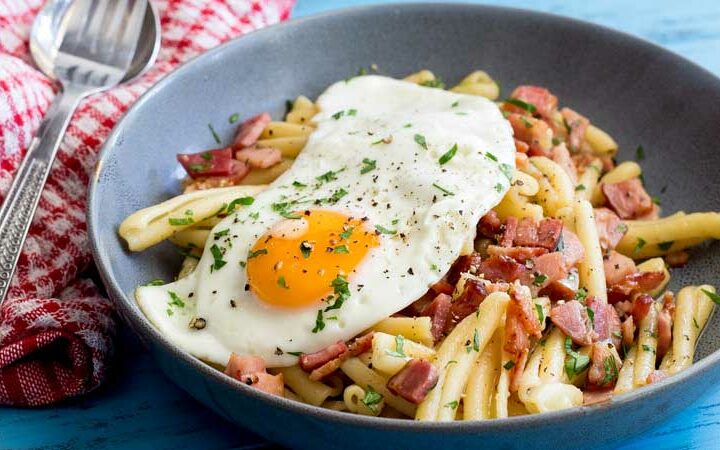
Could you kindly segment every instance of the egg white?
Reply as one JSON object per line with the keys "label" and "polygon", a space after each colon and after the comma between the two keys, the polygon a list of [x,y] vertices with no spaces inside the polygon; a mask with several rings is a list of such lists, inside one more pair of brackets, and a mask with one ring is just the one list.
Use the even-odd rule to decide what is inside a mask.
{"label": "egg white", "polygon": [[[471,250],[478,220],[502,198],[509,186],[515,155],[512,131],[495,104],[485,98],[454,93],[379,76],[363,76],[331,85],[318,99],[320,113],[313,119],[318,127],[291,168],[256,197],[254,203],[221,221],[212,232],[229,229],[230,241],[219,241],[226,249],[224,267],[210,272],[214,260],[209,248],[214,241],[211,237],[195,271],[185,278],[163,286],[139,287],[135,293],[139,306],[153,324],[176,345],[206,361],[225,365],[231,352],[262,356],[270,367],[293,365],[298,359],[286,352],[314,352],[340,339],[347,340],[416,300],[449,269],[455,258]],[[336,203],[320,206],[358,217],[368,217],[367,226],[379,225],[398,233],[381,235],[381,242],[349,277],[350,297],[320,332],[314,332],[318,310],[326,304],[300,309],[281,309],[267,306],[246,290],[247,274],[242,265],[255,241],[273,225],[284,219],[271,209],[273,203],[307,196],[312,199],[328,198],[340,188],[350,192]],[[321,183],[315,178],[329,171],[341,171],[335,180]],[[456,144],[458,153],[444,165],[438,160]],[[376,160],[376,169],[361,175],[364,159]],[[200,330],[189,327],[191,320],[203,317],[206,327]],[[185,306],[172,305],[169,291],[175,293]],[[303,190],[293,186],[294,180],[307,185]],[[418,143],[418,135],[424,137],[427,149]]]}

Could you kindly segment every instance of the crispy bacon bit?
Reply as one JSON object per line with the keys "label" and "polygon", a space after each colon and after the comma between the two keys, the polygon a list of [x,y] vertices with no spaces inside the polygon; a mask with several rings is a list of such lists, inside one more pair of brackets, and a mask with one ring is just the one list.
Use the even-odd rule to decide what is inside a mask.
{"label": "crispy bacon bit", "polygon": [[438,342],[442,337],[449,324],[451,305],[451,296],[443,293],[439,293],[428,306],[424,312],[423,310],[423,315],[431,317],[431,331],[434,341]]}
{"label": "crispy bacon bit", "polygon": [[[557,108],[558,104],[558,99],[548,90],[542,87],[530,85],[520,85],[512,92],[511,97],[522,101],[535,107],[538,114],[542,117],[548,119],[552,118],[553,114]],[[505,102],[504,109],[511,112],[517,112],[521,113],[526,110]]]}
{"label": "crispy bacon bit", "polygon": [[510,372],[509,376],[510,380],[510,384],[509,388],[511,392],[517,392],[519,386],[519,382],[524,371],[526,366],[529,352],[528,348],[522,350],[514,364]]}
{"label": "crispy bacon bit", "polygon": [[646,294],[639,294],[633,299],[632,304],[632,315],[634,322],[639,325],[647,314],[651,306],[654,305],[654,300],[650,295]]}
{"label": "crispy bacon bit", "polygon": [[513,243],[518,246],[533,247],[542,247],[551,251],[556,249],[563,230],[563,224],[561,220],[557,219],[544,219],[538,223],[529,218],[524,218],[518,223],[516,234],[514,238]]}
{"label": "crispy bacon bit", "polygon": [[283,396],[284,388],[283,374],[273,375],[266,373],[265,361],[261,357],[253,356],[242,356],[232,353],[225,370],[226,374],[242,382],[255,388],[274,395]]}
{"label": "crispy bacon bit", "polygon": [[633,219],[638,218],[652,211],[653,207],[653,203],[651,198],[645,190],[641,182],[637,177],[617,183],[601,183],[602,191],[607,200],[609,207],[618,214],[621,219]]}
{"label": "crispy bacon bit", "polygon": [[593,311],[593,320],[594,330],[597,336],[597,341],[610,341],[617,349],[621,344],[621,324],[619,316],[614,307],[594,296],[589,296],[586,301],[586,306]]}
{"label": "crispy bacon bit", "polygon": [[480,234],[486,237],[494,239],[503,231],[503,225],[502,221],[498,218],[497,214],[494,210],[490,210],[489,212],[482,217],[478,223],[477,229]]}
{"label": "crispy bacon bit", "polygon": [[626,276],[621,282],[612,286],[608,290],[608,302],[614,304],[621,301],[630,299],[632,294],[649,292],[658,287],[664,281],[665,277],[664,272],[636,272]]}
{"label": "crispy bacon bit", "polygon": [[534,220],[529,218],[524,218],[518,222],[516,229],[516,233],[514,237],[513,242],[515,245],[532,247],[538,245],[538,227]]}
{"label": "crispy bacon bit", "polygon": [[670,253],[665,256],[665,261],[669,266],[674,268],[681,267],[687,264],[690,256],[688,252],[684,251],[678,251],[676,252]]}
{"label": "crispy bacon bit", "polygon": [[419,404],[424,400],[427,394],[437,383],[439,379],[439,374],[435,366],[427,361],[418,359],[411,359],[400,371],[389,379],[387,385],[388,390],[394,394],[399,396],[412,403]]}
{"label": "crispy bacon bit", "polygon": [[516,237],[518,229],[518,220],[515,216],[510,216],[505,220],[502,236],[498,239],[498,244],[503,247],[511,247]]}
{"label": "crispy bacon bit", "polygon": [[511,290],[510,301],[508,305],[508,312],[511,308],[517,310],[518,317],[528,334],[535,337],[540,338],[542,331],[542,326],[539,319],[535,305],[532,300],[531,294],[528,288],[521,287],[517,287]]}
{"label": "crispy bacon bit", "polygon": [[586,131],[589,125],[589,120],[572,109],[565,107],[560,111],[567,128],[569,129],[569,135],[568,140],[571,150],[575,152],[579,151],[584,140]]}
{"label": "crispy bacon bit", "polygon": [[284,395],[284,381],[283,374],[272,375],[265,372],[258,372],[247,375],[243,375],[239,380],[245,384],[262,391],[273,395],[282,396]]}
{"label": "crispy bacon bit", "polygon": [[348,351],[351,356],[357,356],[368,351],[372,348],[372,345],[374,334],[373,332],[369,332],[364,335],[357,338],[348,346]]}
{"label": "crispy bacon bit", "polygon": [[452,286],[456,285],[462,273],[467,273],[476,274],[481,263],[482,258],[479,253],[470,253],[472,254],[460,256],[455,262],[446,276],[448,281]]}
{"label": "crispy bacon bit", "polygon": [[586,389],[583,392],[583,405],[585,406],[598,404],[607,402],[612,398],[613,394],[613,389],[590,390]]}
{"label": "crispy bacon bit", "polygon": [[[450,304],[450,317],[452,323],[457,323],[469,315],[476,312],[479,306],[488,294],[484,282],[469,278],[465,280],[462,293]],[[445,328],[442,331],[449,329]]]}
{"label": "crispy bacon bit", "polygon": [[528,144],[530,148],[529,155],[534,156],[550,156],[549,153],[552,146],[551,139],[551,131],[547,123],[542,120],[516,113],[510,113],[507,118],[510,123],[514,133],[515,138]]}
{"label": "crispy bacon bit", "polygon": [[658,315],[657,321],[657,330],[658,338],[656,354],[658,359],[662,359],[669,349],[670,349],[672,337],[672,325],[675,307],[674,296],[672,293],[668,292],[663,296],[663,308]]}
{"label": "crispy bacon bit", "polygon": [[[332,359],[324,363],[310,372],[309,378],[314,381],[319,381],[338,370],[344,361],[351,356],[357,356],[370,350],[372,346],[373,332],[370,332],[357,338],[348,346],[346,346],[346,350],[342,352]],[[328,347],[328,348],[338,344],[343,341],[339,341],[339,342]]]}
{"label": "crispy bacon bit", "polygon": [[263,112],[243,122],[239,127],[234,141],[233,146],[237,148],[242,148],[249,147],[255,144],[265,128],[272,121],[270,114],[266,112]]}
{"label": "crispy bacon bit", "polygon": [[577,269],[571,269],[568,274],[568,276],[563,279],[553,281],[539,291],[539,295],[549,297],[552,301],[567,300],[572,300],[576,295],[577,291],[579,288],[579,278]]}
{"label": "crispy bacon bit", "polygon": [[567,174],[575,186],[578,177],[577,170],[571,156],[569,151],[564,143],[561,143],[553,147],[551,151],[551,159],[561,167]]}
{"label": "crispy bacon bit", "polygon": [[646,379],[647,384],[651,384],[659,382],[669,377],[670,376],[666,371],[662,370],[653,370],[648,376],[647,381]]}
{"label": "crispy bacon bit", "polygon": [[511,258],[521,263],[533,258],[546,254],[548,250],[541,247],[523,247],[519,246],[513,247],[508,247],[492,245],[488,245],[487,249],[488,255],[505,256]]}
{"label": "crispy bacon bit", "polygon": [[627,231],[627,227],[614,212],[607,208],[595,208],[595,221],[598,232],[600,244],[604,252],[614,249],[618,244]]}
{"label": "crispy bacon bit", "polygon": [[588,380],[591,384],[605,388],[614,386],[617,380],[620,369],[622,366],[622,362],[614,346],[606,342],[595,342],[592,347],[591,365],[588,374]]}
{"label": "crispy bacon bit", "polygon": [[611,251],[604,259],[604,267],[606,282],[608,286],[616,285],[622,282],[627,276],[637,272],[636,266],[633,260],[615,251]]}
{"label": "crispy bacon bit", "polygon": [[632,315],[630,315],[623,321],[621,326],[622,338],[622,344],[629,348],[634,341],[634,337],[636,328],[634,322]]}
{"label": "crispy bacon bit", "polygon": [[549,319],[578,345],[590,345],[593,341],[596,335],[591,326],[586,307],[576,300],[574,300],[554,306],[551,310]]}
{"label": "crispy bacon bit", "polygon": [[524,350],[529,348],[530,342],[530,338],[528,333],[524,326],[520,316],[522,313],[522,309],[516,306],[514,308],[512,301],[508,306],[506,314],[505,329],[505,340],[504,349],[509,353],[513,355],[518,355]]}
{"label": "crispy bacon bit", "polygon": [[431,290],[437,294],[441,293],[451,295],[454,291],[454,285],[449,282],[446,278],[443,278],[431,286]]}
{"label": "crispy bacon bit", "polygon": [[176,157],[191,178],[195,179],[199,178],[221,176],[232,176],[241,170],[246,165],[237,161],[232,158],[232,150],[230,147],[221,149],[214,149],[191,154],[178,154]]}
{"label": "crispy bacon bit", "polygon": [[563,245],[561,251],[565,260],[565,266],[569,268],[574,266],[583,260],[585,255],[584,247],[576,234],[564,227],[562,233]]}
{"label": "crispy bacon bit", "polygon": [[533,259],[533,273],[543,275],[545,278],[538,278],[536,275],[533,285],[539,287],[543,287],[551,282],[565,279],[569,273],[568,269],[565,265],[563,256],[561,252],[553,252],[545,254]]}
{"label": "crispy bacon bit", "polygon": [[520,264],[514,260],[510,258],[502,256],[491,256],[482,261],[478,270],[478,272],[483,274],[486,279],[493,282],[503,281],[508,282],[514,281],[526,275],[526,270],[525,266]]}
{"label": "crispy bacon bit", "polygon": [[526,153],[527,153],[529,149],[529,145],[526,143],[517,139],[514,139],[515,146],[516,150],[516,152],[525,154]]}
{"label": "crispy bacon bit", "polygon": [[320,381],[333,373],[339,369],[342,364],[347,358],[347,352],[338,357],[329,361],[317,368],[311,371],[309,375],[309,378],[314,381]]}
{"label": "crispy bacon bit", "polygon": [[341,340],[333,344],[332,344],[316,352],[308,354],[302,354],[299,359],[299,364],[301,368],[307,372],[309,372],[323,365],[348,351],[347,345]]}
{"label": "crispy bacon bit", "polygon": [[261,148],[249,147],[241,150],[236,153],[235,158],[247,164],[251,167],[261,169],[268,168],[282,161],[282,155],[280,150],[273,148]]}

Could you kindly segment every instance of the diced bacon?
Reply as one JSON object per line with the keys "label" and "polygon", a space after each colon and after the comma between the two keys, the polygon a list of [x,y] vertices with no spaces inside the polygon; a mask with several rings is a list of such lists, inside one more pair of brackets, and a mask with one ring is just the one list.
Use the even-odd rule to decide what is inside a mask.
{"label": "diced bacon", "polygon": [[522,287],[517,287],[511,291],[510,300],[508,307],[508,314],[517,314],[518,318],[529,335],[539,338],[541,335],[542,329],[535,305],[533,302],[529,289]]}
{"label": "diced bacon", "polygon": [[272,121],[271,117],[269,113],[263,112],[243,122],[238,128],[234,141],[233,146],[237,148],[242,148],[249,147],[255,144],[261,135],[266,126]]}
{"label": "diced bacon", "polygon": [[503,227],[503,231],[498,243],[501,247],[510,247],[512,246],[517,234],[519,222],[517,218],[513,216],[509,216],[506,220]]}
{"label": "diced bacon", "polygon": [[[310,373],[309,378],[314,381],[319,381],[325,378],[339,369],[343,362],[352,356],[357,356],[370,350],[372,346],[373,332],[370,332],[357,338],[348,346],[346,346],[346,350],[339,353],[334,358],[327,361],[318,367],[314,368]],[[345,346],[344,342],[341,341],[328,347],[338,346],[336,352],[342,347],[337,345],[341,343]]]}
{"label": "diced bacon", "polygon": [[513,241],[514,245],[529,247],[542,247],[552,251],[556,248],[563,230],[563,224],[561,220],[557,219],[544,219],[538,223],[529,218],[524,218],[518,223],[515,237]]}
{"label": "diced bacon", "polygon": [[632,301],[628,300],[613,303],[608,300],[609,303],[613,305],[621,318],[626,317],[631,314],[632,310]]}
{"label": "diced bacon", "polygon": [[496,239],[496,236],[503,232],[503,225],[502,221],[498,218],[497,214],[494,210],[490,210],[489,212],[482,217],[478,223],[477,228],[479,233],[484,236],[489,238]]}
{"label": "diced bacon", "polygon": [[488,245],[487,249],[488,255],[503,256],[511,258],[521,263],[533,258],[546,254],[548,250],[541,247],[523,247],[519,246],[513,247],[507,247],[492,245]]}
{"label": "diced bacon", "polygon": [[517,357],[511,370],[509,375],[510,381],[510,387],[509,385],[510,392],[517,392],[519,387],[519,382],[525,369],[528,359],[529,349],[525,348],[527,349],[523,349]]}
{"label": "diced bacon", "polygon": [[313,370],[323,365],[348,351],[347,345],[341,340],[324,348],[316,352],[308,354],[302,354],[299,359],[299,364],[302,369],[308,372]]}
{"label": "diced bacon", "polygon": [[598,404],[607,402],[612,398],[613,394],[613,389],[598,389],[600,390],[592,389],[594,390],[585,389],[583,392],[583,405],[586,406]]}
{"label": "diced bacon", "polygon": [[622,333],[621,326],[622,326],[620,318],[615,308],[611,304],[606,304],[605,306],[609,320],[610,339],[613,344],[616,348],[620,348],[622,341]]}
{"label": "diced bacon", "polygon": [[585,253],[584,247],[576,234],[566,228],[563,228],[562,235],[563,244],[561,251],[563,255],[566,268],[573,267],[584,259]]}
{"label": "diced bacon", "polygon": [[665,256],[665,261],[669,266],[675,268],[682,267],[688,263],[689,259],[689,253],[685,251],[678,251],[676,252],[670,253]]}
{"label": "diced bacon", "polygon": [[242,149],[236,153],[235,158],[240,161],[247,163],[250,167],[260,169],[268,168],[282,161],[282,155],[280,150],[273,148],[260,148],[250,147]]}
{"label": "diced bacon", "polygon": [[347,357],[347,353],[346,353],[336,358],[329,361],[317,368],[312,370],[309,375],[309,378],[314,381],[320,381],[333,373],[338,370],[344,361]]}
{"label": "diced bacon", "polygon": [[545,276],[541,283],[537,277],[536,277],[533,285],[541,288],[554,281],[558,281],[566,278],[569,273],[568,269],[565,265],[564,258],[561,252],[551,252],[532,259],[532,270],[534,274],[541,274]]}
{"label": "diced bacon", "polygon": [[484,284],[487,290],[488,294],[498,292],[509,292],[510,289],[512,285],[504,282],[490,283],[489,282]]}
{"label": "diced bacon", "polygon": [[656,272],[636,272],[626,276],[620,283],[610,286],[608,290],[608,301],[612,304],[629,299],[633,293],[643,293],[650,292],[662,283],[665,277],[663,272],[658,271]]}
{"label": "diced bacon", "polygon": [[653,203],[651,198],[645,190],[641,182],[637,177],[617,183],[601,183],[602,191],[610,208],[617,213],[620,218],[625,219],[634,219],[650,212],[653,208]]}
{"label": "diced bacon", "polygon": [[633,260],[615,251],[611,251],[604,259],[604,267],[606,282],[608,286],[612,286],[621,283],[627,276],[637,272],[636,266]]}
{"label": "diced bacon", "polygon": [[565,303],[556,305],[551,310],[549,319],[578,345],[590,345],[596,336],[591,326],[586,307],[576,300],[572,300]]}
{"label": "diced bacon", "polygon": [[666,372],[667,371],[661,370],[653,370],[647,378],[646,382],[647,384],[651,384],[659,382],[669,377],[671,375]]}
{"label": "diced bacon", "polygon": [[447,275],[448,282],[452,285],[456,285],[462,273],[467,273],[476,274],[481,263],[482,258],[479,253],[470,253],[472,254],[460,256],[453,264]]}
{"label": "diced bacon", "polygon": [[634,338],[636,328],[634,322],[633,316],[631,314],[623,321],[621,326],[622,338],[622,344],[628,348],[633,344]]}
{"label": "diced bacon", "polygon": [[520,317],[522,310],[518,307],[510,307],[511,303],[508,307],[506,314],[504,344],[504,350],[513,355],[517,355],[530,347],[530,337],[528,331],[526,330]]}
{"label": "diced bacon", "polygon": [[571,269],[568,274],[568,276],[563,279],[550,282],[547,286],[543,287],[539,292],[540,295],[549,297],[552,301],[567,300],[571,300],[575,297],[579,287],[579,277],[577,269]]}
{"label": "diced bacon", "polygon": [[[482,302],[488,294],[484,283],[477,280],[469,278],[465,280],[462,293],[450,304],[450,316],[452,323],[457,323],[469,315],[475,313]],[[442,331],[449,329],[445,328]]]}
{"label": "diced bacon", "polygon": [[272,375],[265,372],[258,372],[247,375],[243,375],[239,380],[245,384],[269,394],[280,396],[284,396],[284,381],[283,374]]}
{"label": "diced bacon", "polygon": [[374,334],[373,332],[369,332],[364,335],[356,338],[348,347],[348,353],[352,356],[357,356],[368,351],[372,348]]}
{"label": "diced bacon", "polygon": [[575,151],[579,151],[584,140],[586,131],[590,123],[589,120],[572,109],[566,107],[561,109],[561,114],[566,125],[570,129],[568,140],[571,150]]}
{"label": "diced bacon", "polygon": [[654,304],[654,299],[650,295],[646,294],[640,294],[635,297],[632,302],[632,315],[634,322],[639,325],[647,314],[649,310]]}
{"label": "diced bacon", "polygon": [[516,150],[515,156],[515,160],[516,168],[520,170],[523,170],[527,169],[527,164],[529,163],[529,159],[527,155],[528,154],[517,152]]}
{"label": "diced bacon", "polygon": [[532,247],[537,246],[538,240],[538,227],[534,220],[529,218],[522,218],[517,225],[515,235],[513,241],[515,245]]}
{"label": "diced bacon", "polygon": [[451,296],[443,293],[439,293],[422,314],[431,317],[431,331],[434,341],[438,342],[442,337],[449,324],[451,305]]}
{"label": "diced bacon", "polygon": [[553,147],[551,151],[551,159],[560,166],[570,179],[574,186],[577,182],[578,178],[577,170],[571,156],[569,151],[564,143],[561,143]]}
{"label": "diced bacon", "polygon": [[445,278],[443,278],[431,286],[432,291],[438,294],[446,294],[451,295],[454,291],[454,286]]}
{"label": "diced bacon", "polygon": [[658,315],[657,322],[657,331],[658,337],[656,354],[658,359],[662,359],[669,349],[670,349],[672,337],[672,326],[674,311],[675,310],[674,295],[668,292],[664,295],[663,302],[663,308]]}
{"label": "diced bacon", "polygon": [[660,215],[660,207],[656,204],[653,202],[651,209],[647,212],[643,214],[636,217],[635,219],[638,220],[655,220],[659,219]]}
{"label": "diced bacon", "polygon": [[266,365],[264,359],[258,356],[242,356],[232,353],[225,369],[225,373],[233,378],[240,379],[244,375],[248,375],[259,372],[264,372],[266,369]]}
{"label": "diced bacon", "polygon": [[[547,119],[551,119],[558,105],[558,99],[550,91],[543,87],[528,85],[520,85],[512,92],[511,97],[522,101],[535,107],[538,114]],[[516,112],[523,112],[524,110],[516,106],[509,104],[505,104],[506,110]]]}
{"label": "diced bacon", "polygon": [[597,208],[594,210],[595,214],[595,221],[598,232],[600,244],[604,252],[614,249],[618,244],[627,231],[627,227],[615,213],[609,209],[605,208]]}
{"label": "diced bacon", "polygon": [[517,139],[514,139],[515,146],[516,150],[516,152],[525,154],[526,153],[527,153],[529,149],[529,145],[526,143]]}
{"label": "diced bacon", "polygon": [[613,387],[617,380],[619,372],[622,366],[622,362],[615,348],[612,344],[605,342],[595,342],[592,347],[591,364],[588,374],[588,380],[591,384],[605,388]]}
{"label": "diced bacon", "polygon": [[226,176],[215,176],[192,178],[190,182],[186,182],[184,191],[185,193],[215,188],[233,186],[241,182],[245,176],[249,173],[250,169],[248,165],[242,162],[235,160],[230,160],[230,175]]}
{"label": "diced bacon", "polygon": [[177,154],[176,157],[191,178],[195,178],[219,176],[229,176],[233,174],[234,165],[233,167],[232,149],[230,147],[221,149],[214,149],[191,154]]}
{"label": "diced bacon", "polygon": [[552,146],[551,139],[551,131],[547,123],[541,120],[531,117],[516,113],[510,113],[507,118],[510,123],[513,130],[515,139],[517,139],[528,144],[530,148],[528,154],[531,156],[550,156],[550,151]]}
{"label": "diced bacon", "polygon": [[414,404],[420,404],[425,398],[427,394],[437,383],[439,379],[439,374],[437,369],[430,362],[419,359],[411,359],[402,369],[388,380],[387,387],[393,394],[397,395]]}
{"label": "diced bacon", "polygon": [[619,316],[614,307],[594,296],[589,296],[586,301],[586,306],[594,312],[593,319],[594,330],[597,336],[597,341],[611,341],[616,348],[621,345],[621,324]]}
{"label": "diced bacon", "polygon": [[501,281],[510,282],[517,280],[526,275],[527,271],[525,267],[514,260],[503,256],[489,256],[488,258],[483,260],[479,267],[478,272],[483,274],[486,279],[493,282],[497,282]]}

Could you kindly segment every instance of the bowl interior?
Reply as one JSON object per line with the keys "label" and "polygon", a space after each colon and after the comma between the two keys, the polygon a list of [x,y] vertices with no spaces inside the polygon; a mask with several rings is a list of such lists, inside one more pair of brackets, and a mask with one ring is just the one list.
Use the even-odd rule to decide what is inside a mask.
{"label": "bowl interior", "polygon": [[[173,279],[182,258],[166,243],[141,253],[129,253],[116,234],[118,224],[130,213],[178,194],[183,171],[175,161],[174,154],[217,147],[208,125],[212,125],[225,144],[230,142],[235,127],[227,119],[236,112],[242,117],[269,110],[277,119],[285,112],[285,101],[302,94],[314,99],[328,84],[355,75],[359,68],[376,65],[379,73],[399,77],[427,67],[451,85],[473,70],[484,69],[501,83],[503,97],[519,84],[534,84],[547,87],[566,105],[589,117],[591,121],[610,133],[620,144],[619,160],[633,159],[638,144],[645,148],[644,177],[649,193],[659,196],[664,212],[718,210],[720,179],[716,174],[720,154],[715,149],[720,138],[719,115],[720,82],[708,73],[677,56],[629,36],[568,19],[516,10],[465,5],[407,5],[364,8],[312,17],[251,34],[204,55],[161,81],[126,115],[106,143],[91,189],[89,220],[96,259],[108,287],[131,322],[146,325],[133,300],[132,290],[138,285],[154,278]],[[719,282],[720,244],[711,244],[694,251],[689,266],[674,271],[672,289],[687,283]],[[720,346],[720,318],[716,315],[704,336],[698,356],[704,358]]]}

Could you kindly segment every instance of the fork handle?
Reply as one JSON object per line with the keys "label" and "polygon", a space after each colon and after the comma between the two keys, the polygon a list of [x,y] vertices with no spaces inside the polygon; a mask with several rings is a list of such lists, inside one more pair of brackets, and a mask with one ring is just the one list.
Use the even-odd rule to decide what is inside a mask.
{"label": "fork handle", "polygon": [[44,186],[66,129],[74,111],[81,99],[85,96],[87,92],[70,85],[56,96],[31,143],[26,155],[19,168],[11,186],[0,209],[0,306],[4,301],[14,273],[18,259],[24,243]]}

